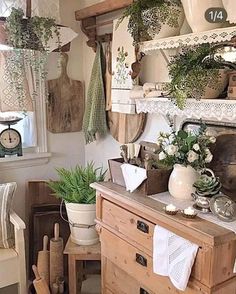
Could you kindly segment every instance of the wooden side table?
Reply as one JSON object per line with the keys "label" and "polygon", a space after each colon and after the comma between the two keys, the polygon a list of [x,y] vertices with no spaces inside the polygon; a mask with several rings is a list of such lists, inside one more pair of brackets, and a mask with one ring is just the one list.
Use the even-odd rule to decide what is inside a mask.
{"label": "wooden side table", "polygon": [[101,247],[100,242],[94,245],[88,246],[81,246],[76,244],[72,242],[70,238],[69,238],[66,245],[63,253],[68,255],[68,267],[69,289],[69,293],[72,294],[77,294],[81,293],[81,289],[82,285],[84,271],[83,270],[83,261],[94,260],[101,260]]}

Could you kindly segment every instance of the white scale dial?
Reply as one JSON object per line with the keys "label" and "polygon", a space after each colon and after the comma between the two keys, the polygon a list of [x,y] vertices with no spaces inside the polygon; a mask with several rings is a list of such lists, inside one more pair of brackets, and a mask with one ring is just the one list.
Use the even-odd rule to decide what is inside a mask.
{"label": "white scale dial", "polygon": [[13,129],[6,129],[6,130],[2,132],[0,137],[0,141],[3,147],[10,149],[12,149],[16,147],[20,142],[20,137],[18,133]]}

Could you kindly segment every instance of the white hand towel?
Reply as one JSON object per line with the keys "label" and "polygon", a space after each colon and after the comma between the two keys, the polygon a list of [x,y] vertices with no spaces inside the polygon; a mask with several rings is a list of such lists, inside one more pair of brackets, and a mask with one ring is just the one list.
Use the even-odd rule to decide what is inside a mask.
{"label": "white hand towel", "polygon": [[198,246],[183,238],[159,226],[156,226],[154,231],[153,242],[153,269],[154,273],[164,276],[168,276],[175,287],[180,290],[184,291],[187,286],[191,272],[192,267],[198,250]]}
{"label": "white hand towel", "polygon": [[122,172],[125,182],[126,186],[126,190],[132,192],[139,187],[142,183],[147,177],[147,173],[145,169],[129,164],[126,163],[121,165]]}

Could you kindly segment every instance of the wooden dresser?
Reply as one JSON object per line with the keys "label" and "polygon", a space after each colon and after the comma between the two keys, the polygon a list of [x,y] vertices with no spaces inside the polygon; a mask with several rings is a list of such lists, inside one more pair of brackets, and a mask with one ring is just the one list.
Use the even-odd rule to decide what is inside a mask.
{"label": "wooden dresser", "polygon": [[[136,193],[129,194],[124,188],[110,182],[103,183],[95,183],[91,186],[97,190],[97,227],[100,234],[102,261],[102,294],[167,294],[171,293],[206,294],[236,294],[236,277],[233,273],[233,267],[236,256],[236,236],[233,232],[197,217],[193,220],[184,219],[181,215],[172,216],[166,215],[163,211],[164,204]],[[164,277],[154,274],[152,268],[153,232],[156,224],[161,226],[194,243],[199,245],[199,248],[188,286],[184,292],[178,290],[173,286],[168,277]]]}

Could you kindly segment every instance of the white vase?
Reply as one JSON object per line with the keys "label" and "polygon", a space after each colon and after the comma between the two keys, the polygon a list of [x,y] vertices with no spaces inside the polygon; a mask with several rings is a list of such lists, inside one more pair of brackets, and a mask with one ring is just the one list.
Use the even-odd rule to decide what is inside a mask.
{"label": "white vase", "polygon": [[[99,239],[98,235],[95,228],[96,208],[96,204],[82,204],[70,203],[66,203],[66,207],[68,218],[69,224],[70,222],[71,237],[71,241],[79,245],[90,245],[98,243]],[[75,226],[77,225],[89,225],[93,226],[89,228],[83,228]],[[72,224],[76,224],[73,227]]]}
{"label": "white vase", "polygon": [[224,7],[227,12],[227,19],[230,23],[234,23],[235,25],[236,21],[236,13],[235,15],[236,7],[236,1],[234,0],[222,0],[223,4]]}
{"label": "white vase", "polygon": [[188,166],[184,166],[179,164],[175,164],[172,172],[169,179],[168,188],[170,194],[175,198],[187,200],[191,200],[192,198],[191,193],[195,192],[195,188],[193,186],[194,182],[196,181],[199,176],[199,175],[196,170],[189,165]]}
{"label": "white vase", "polygon": [[205,18],[205,13],[208,8],[212,8],[217,7],[223,8],[222,0],[181,0],[184,9],[185,15],[189,25],[194,33],[211,30],[222,27],[224,23],[212,23],[208,22]]}

